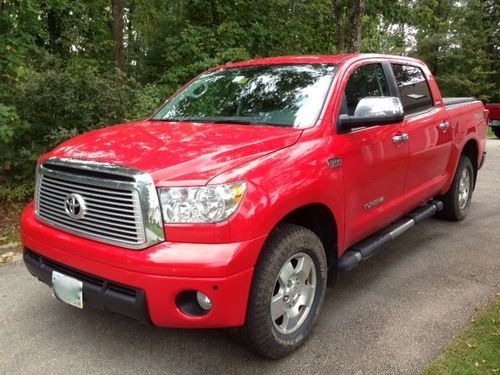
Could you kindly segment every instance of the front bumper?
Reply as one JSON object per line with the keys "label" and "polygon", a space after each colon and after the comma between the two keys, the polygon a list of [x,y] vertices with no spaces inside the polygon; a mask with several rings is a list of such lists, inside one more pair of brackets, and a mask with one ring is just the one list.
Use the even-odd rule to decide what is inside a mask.
{"label": "front bumper", "polygon": [[23,257],[26,267],[30,273],[48,286],[52,286],[52,272],[56,271],[75,278],[83,282],[83,294],[85,297],[85,306],[89,306],[122,315],[136,320],[146,325],[152,324],[151,323],[147,309],[144,291],[117,284],[111,281],[83,273],[79,271],[54,262],[49,259],[38,254],[29,249],[25,248],[23,253]]}
{"label": "front bumper", "polygon": [[[203,328],[240,326],[244,324],[253,270],[265,238],[226,244],[198,244],[165,242],[140,251],[125,249],[83,238],[55,229],[38,221],[34,216],[33,205],[29,205],[23,212],[21,223],[22,245],[36,256],[43,257],[43,261],[24,258],[29,271],[50,286],[52,281],[46,278],[54,265],[103,281],[104,283],[135,291],[136,301],[129,299],[126,304],[121,296],[119,303],[109,297],[110,291],[97,291],[96,286],[86,285],[84,280],[84,306],[94,306],[131,317],[142,322],[164,327]],[[191,290],[200,291],[211,297],[213,308],[208,314],[201,316],[187,315],[178,308],[175,301],[179,293]]]}

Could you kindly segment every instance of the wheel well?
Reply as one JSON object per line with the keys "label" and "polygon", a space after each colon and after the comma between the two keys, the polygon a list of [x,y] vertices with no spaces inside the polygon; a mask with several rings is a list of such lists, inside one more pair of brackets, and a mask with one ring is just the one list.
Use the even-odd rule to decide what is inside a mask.
{"label": "wheel well", "polygon": [[461,155],[465,155],[466,156],[471,160],[474,170],[474,188],[475,186],[477,177],[478,167],[478,147],[477,142],[473,140],[469,140],[465,145],[462,151]]}
{"label": "wheel well", "polygon": [[328,207],[322,204],[311,204],[299,208],[286,215],[280,222],[280,224],[284,222],[303,226],[311,230],[320,238],[326,253],[328,267],[336,266],[338,254],[337,243],[337,226],[333,215]]}

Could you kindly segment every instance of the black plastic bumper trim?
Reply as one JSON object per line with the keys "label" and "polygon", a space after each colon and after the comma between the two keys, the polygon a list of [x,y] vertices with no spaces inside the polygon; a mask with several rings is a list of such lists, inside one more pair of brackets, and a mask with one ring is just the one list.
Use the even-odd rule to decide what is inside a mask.
{"label": "black plastic bumper trim", "polygon": [[77,279],[83,282],[83,289],[84,307],[90,306],[102,310],[114,313],[136,320],[145,325],[150,325],[152,324],[148,313],[145,294],[143,290],[123,285],[95,276],[82,272],[53,261],[34,252],[28,248],[24,248],[23,257],[26,267],[31,274],[36,277],[42,282],[52,287],[52,272],[56,271]]}

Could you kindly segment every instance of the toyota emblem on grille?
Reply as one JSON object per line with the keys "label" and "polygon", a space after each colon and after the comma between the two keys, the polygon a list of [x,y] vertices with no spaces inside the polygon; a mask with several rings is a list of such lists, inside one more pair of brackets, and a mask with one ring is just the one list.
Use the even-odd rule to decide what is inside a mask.
{"label": "toyota emblem on grille", "polygon": [[81,195],[73,193],[68,195],[65,199],[64,205],[66,213],[73,219],[79,219],[83,218],[86,212],[86,206],[85,201]]}

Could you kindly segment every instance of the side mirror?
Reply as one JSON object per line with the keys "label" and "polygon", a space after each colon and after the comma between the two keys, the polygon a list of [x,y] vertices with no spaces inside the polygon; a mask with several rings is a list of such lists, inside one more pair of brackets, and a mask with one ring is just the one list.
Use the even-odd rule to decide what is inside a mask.
{"label": "side mirror", "polygon": [[392,124],[402,122],[404,118],[404,111],[400,99],[397,97],[365,97],[360,100],[356,108],[353,116],[345,115],[339,115],[339,129],[343,132],[347,132],[356,127],[365,127]]}

